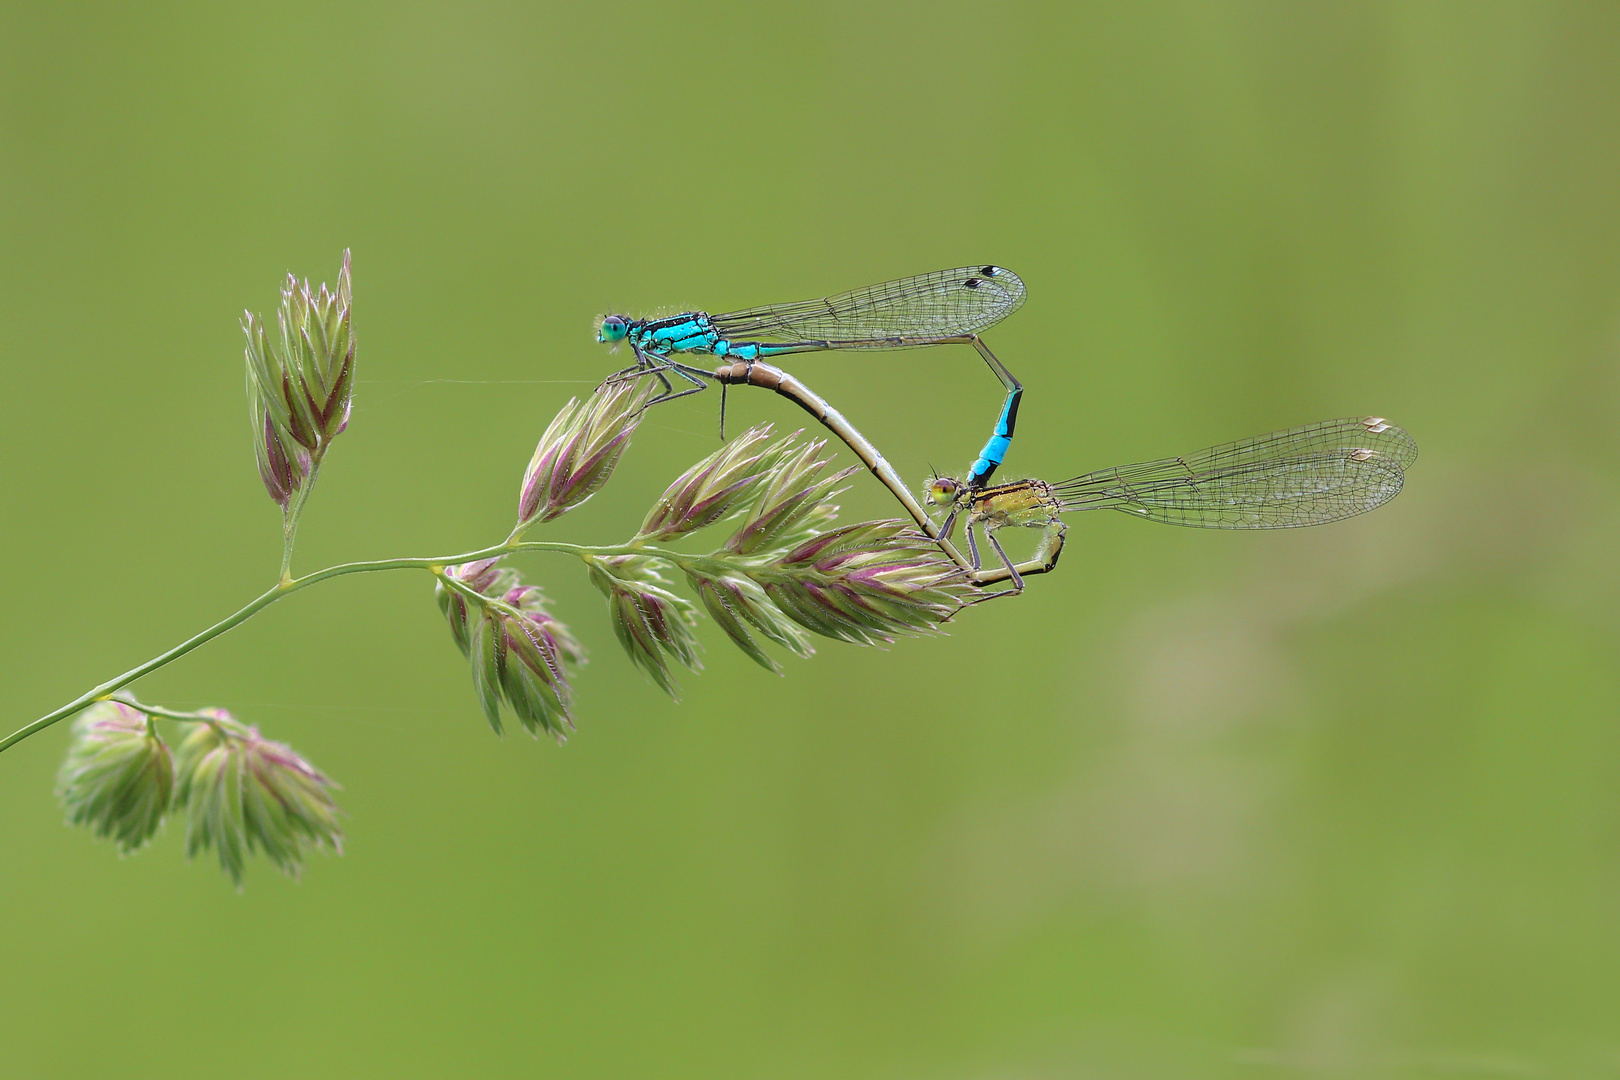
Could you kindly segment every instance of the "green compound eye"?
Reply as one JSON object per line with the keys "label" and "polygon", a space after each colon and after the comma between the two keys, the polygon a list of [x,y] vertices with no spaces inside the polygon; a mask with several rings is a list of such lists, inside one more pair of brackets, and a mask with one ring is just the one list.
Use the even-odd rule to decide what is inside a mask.
{"label": "green compound eye", "polygon": [[612,344],[622,341],[626,336],[628,328],[628,320],[621,316],[611,315],[603,319],[598,332],[598,342],[606,344]]}
{"label": "green compound eye", "polygon": [[928,489],[927,496],[930,503],[937,506],[949,505],[954,502],[962,485],[954,479],[941,477],[933,480]]}

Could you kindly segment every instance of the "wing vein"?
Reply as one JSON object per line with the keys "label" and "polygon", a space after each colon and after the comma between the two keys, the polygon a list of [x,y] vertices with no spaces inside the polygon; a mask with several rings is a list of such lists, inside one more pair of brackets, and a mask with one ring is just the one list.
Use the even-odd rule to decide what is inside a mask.
{"label": "wing vein", "polygon": [[1009,270],[987,265],[936,271],[811,300],[752,308],[710,317],[714,326],[727,340],[832,340],[847,348],[893,348],[886,338],[944,338],[974,334],[1008,317],[1024,302],[1026,291],[1023,282]]}
{"label": "wing vein", "polygon": [[1417,446],[1408,433],[1377,418],[1348,418],[1314,424],[1214,446],[1190,455],[1095,471],[1052,485],[1064,510],[1114,509],[1170,524],[1204,528],[1251,529],[1303,527],[1339,520],[1375,509],[1400,492],[1405,471],[1416,458]]}

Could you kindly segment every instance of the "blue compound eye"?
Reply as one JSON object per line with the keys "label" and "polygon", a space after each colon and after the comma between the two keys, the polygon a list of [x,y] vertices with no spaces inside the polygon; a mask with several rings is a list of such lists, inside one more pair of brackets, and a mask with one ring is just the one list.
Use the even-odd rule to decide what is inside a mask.
{"label": "blue compound eye", "polygon": [[621,341],[625,338],[628,328],[628,320],[621,316],[611,315],[603,319],[598,332],[598,341],[607,344],[613,344]]}

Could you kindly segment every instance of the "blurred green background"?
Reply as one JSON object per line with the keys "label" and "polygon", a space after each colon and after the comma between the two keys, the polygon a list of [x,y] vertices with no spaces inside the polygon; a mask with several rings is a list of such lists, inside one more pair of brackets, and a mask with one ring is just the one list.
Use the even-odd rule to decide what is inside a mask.
{"label": "blurred green background", "polygon": [[[1359,1077],[1620,1076],[1620,608],[1620,438],[1620,8],[1602,3],[1135,3],[1131,4],[0,5],[0,361],[4,375],[3,707],[8,731],[187,636],[265,588],[279,558],[278,516],[255,477],[242,395],[240,310],[273,311],[282,273],[333,281],[343,247],[353,248],[360,379],[354,414],[306,517],[297,565],[464,550],[504,536],[533,441],[560,405],[619,363],[591,340],[596,314],[787,301],[962,262],[1002,261],[1028,280],[1029,302],[989,340],[1030,388],[1006,475],[1062,476],[1327,417],[1379,413],[1411,429],[1423,450],[1403,496],[1376,514],[1314,531],[1230,535],[1080,516],[1060,572],[960,619],[950,637],[867,651],[832,643],[775,679],[704,626],[708,665],[674,705],[629,667],[577,562],[525,559],[595,654],[578,680],[580,731],[566,747],[490,735],[424,575],[346,579],[300,595],[137,687],[152,702],[225,706],[299,749],[344,784],[350,846],[293,882],[256,863],[241,896],[212,865],[184,862],[179,823],[133,860],[63,825],[50,788],[69,733],[64,723],[0,758],[0,1074],[22,1077]],[[851,416],[911,480],[965,466],[984,439],[1000,391],[969,349],[799,359],[792,369]],[[608,490],[549,534],[588,543],[624,537],[674,472],[716,446],[713,391],[657,411]],[[731,394],[733,424],[805,422],[785,401],[751,390]],[[864,476],[844,500],[847,520],[894,511]]]}

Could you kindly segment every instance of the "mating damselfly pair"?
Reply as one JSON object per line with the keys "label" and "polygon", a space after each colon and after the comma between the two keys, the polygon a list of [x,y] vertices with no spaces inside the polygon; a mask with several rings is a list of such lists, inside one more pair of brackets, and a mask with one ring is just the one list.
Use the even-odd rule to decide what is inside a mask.
{"label": "mating damselfly pair", "polygon": [[[1025,577],[1055,568],[1066,534],[1061,514],[1107,508],[1170,524],[1221,529],[1295,528],[1333,522],[1373,510],[1398,494],[1418,449],[1408,433],[1378,417],[1331,420],[1223,444],[1191,454],[1091,472],[1056,483],[1027,479],[992,485],[988,482],[1010,447],[1023,388],[978,335],[1022,306],[1026,290],[1020,277],[993,263],[908,277],[814,300],[751,308],[718,316],[696,311],[652,320],[609,314],[599,324],[598,341],[629,344],[637,361],[609,379],[651,373],[663,384],[655,403],[697,393],[711,381],[769,388],[799,404],[845,443],[895,496],[922,529],[981,586],[1011,580],[1012,588],[986,597],[1021,591]],[[763,361],[779,356],[813,351],[895,349],[956,343],[973,345],[1007,390],[991,437],[962,479],[935,477],[926,497],[945,516],[937,524],[874,446],[838,412],[799,380]],[[1044,534],[1033,558],[1015,564],[994,534],[1006,526],[1042,528]],[[695,353],[732,361],[711,372],[673,359]],[[985,569],[974,534],[976,530],[989,542],[1001,565]],[[966,556],[952,544],[952,530],[960,519],[968,549]],[[692,384],[677,392],[668,374]]]}

